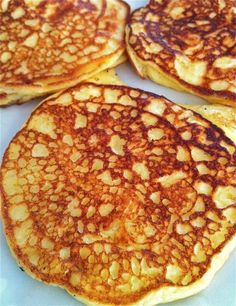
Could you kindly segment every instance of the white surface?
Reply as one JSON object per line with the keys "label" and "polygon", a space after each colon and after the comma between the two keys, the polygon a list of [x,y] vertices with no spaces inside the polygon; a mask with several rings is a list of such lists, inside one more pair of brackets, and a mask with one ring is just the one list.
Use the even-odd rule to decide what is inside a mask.
{"label": "white surface", "polygon": [[[82,305],[61,289],[46,285],[32,279],[19,269],[11,255],[7,246],[6,241],[2,232],[2,227],[0,227],[0,306],[78,306]],[[168,304],[171,306],[236,306],[236,267],[235,262],[236,258],[236,254],[233,254],[223,267],[216,275],[209,287],[197,295],[183,300]],[[0,109],[0,158],[1,158],[9,142],[25,121],[38,103],[39,102],[32,102],[19,106],[12,106],[4,109]],[[178,103],[197,104],[203,104],[203,100],[188,94],[181,93],[157,85],[149,81],[140,79],[129,64],[124,64],[117,69],[118,73],[122,80],[132,87],[136,87],[165,96]],[[137,1],[127,1],[135,8],[143,5],[147,2],[141,0]]]}

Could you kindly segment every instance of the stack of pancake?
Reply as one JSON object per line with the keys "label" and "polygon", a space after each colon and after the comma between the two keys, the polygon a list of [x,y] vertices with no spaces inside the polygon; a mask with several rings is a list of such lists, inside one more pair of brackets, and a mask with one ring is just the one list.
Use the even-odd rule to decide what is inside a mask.
{"label": "stack of pancake", "polygon": [[[12,140],[5,152],[1,168],[0,186],[2,197],[2,217],[6,238],[11,251],[17,262],[30,276],[46,283],[59,286],[87,305],[156,305],[193,295],[208,286],[217,270],[221,268],[236,244],[236,109],[229,106],[203,105],[180,106],[161,96],[125,85],[116,76],[113,70],[104,71],[120,63],[125,50],[124,37],[128,7],[123,1],[21,1],[23,6],[18,6],[19,1],[0,1],[0,27],[6,30],[1,37],[0,98],[2,105],[25,102],[34,97],[56,92],[40,104]],[[185,1],[150,1],[148,6],[134,12],[129,19],[126,29],[127,50],[132,61],[140,74],[162,84],[190,91],[209,100],[228,105],[235,105],[235,50],[229,46],[210,57],[204,46],[210,45],[212,33],[221,33],[222,28],[214,29],[202,19],[207,12],[223,24],[233,24],[233,6],[230,0],[211,5],[213,1],[192,0],[191,6]],[[201,33],[199,47],[194,46],[195,32]],[[166,36],[170,28],[176,29],[171,36]],[[228,86],[222,89],[222,82],[227,82]],[[231,28],[225,26],[225,31],[231,32]],[[215,67],[217,62],[225,68]],[[215,81],[219,86],[211,89]]]}

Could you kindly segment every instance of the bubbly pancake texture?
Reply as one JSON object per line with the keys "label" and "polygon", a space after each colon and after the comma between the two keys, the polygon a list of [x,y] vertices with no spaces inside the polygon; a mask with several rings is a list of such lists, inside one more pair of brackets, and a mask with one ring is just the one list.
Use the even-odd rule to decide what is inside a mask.
{"label": "bubbly pancake texture", "polygon": [[141,76],[150,78],[156,82],[176,89],[190,92],[202,97],[210,102],[236,106],[236,10],[236,0],[159,0],[157,1],[151,1],[147,6],[134,11],[127,27],[127,47],[131,60]]}
{"label": "bubbly pancake texture", "polygon": [[2,213],[5,233],[11,250],[18,262],[32,277],[64,288],[71,294],[88,305],[154,305],[191,295],[205,288],[215,273],[223,264],[235,245],[236,219],[236,146],[220,129],[199,115],[154,94],[123,86],[87,84],[82,84],[50,97],[34,111],[25,125],[13,139],[4,155],[1,172],[1,185],[3,201]]}
{"label": "bubbly pancake texture", "polygon": [[0,0],[0,106],[15,103],[22,103],[35,97],[40,96],[72,86],[81,81],[85,80],[103,70],[115,65],[125,50],[124,35],[124,29],[129,10],[128,5],[119,0],[61,0],[16,0]]}

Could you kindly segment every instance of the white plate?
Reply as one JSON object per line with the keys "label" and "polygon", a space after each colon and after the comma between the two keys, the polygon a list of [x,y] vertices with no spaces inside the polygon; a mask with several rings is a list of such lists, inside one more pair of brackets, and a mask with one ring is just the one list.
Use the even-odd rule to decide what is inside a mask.
{"label": "white plate", "polygon": [[[19,269],[11,255],[7,246],[1,227],[0,230],[0,306],[78,306],[82,305],[63,290],[55,287],[49,286],[32,279]],[[216,275],[209,287],[197,295],[186,299],[168,304],[169,306],[236,306],[236,267],[235,262],[236,258],[236,254],[233,254],[223,267]],[[38,103],[34,102],[24,104],[20,106],[12,106],[4,109],[0,109],[0,159],[9,142],[25,121]],[[132,87],[136,87],[165,96],[178,103],[196,104],[205,103],[202,99],[159,86],[149,81],[140,79],[135,73],[133,68],[127,63],[117,69],[118,73],[122,80]],[[137,1],[128,1],[131,5],[133,9],[145,5],[146,1],[141,0]]]}

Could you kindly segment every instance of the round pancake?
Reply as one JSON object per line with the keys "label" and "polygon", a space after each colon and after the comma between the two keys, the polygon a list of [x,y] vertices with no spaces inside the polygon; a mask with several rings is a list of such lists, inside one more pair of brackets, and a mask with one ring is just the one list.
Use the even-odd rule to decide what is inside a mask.
{"label": "round pancake", "polygon": [[58,91],[71,86],[94,75],[107,68],[114,66],[125,50],[124,35],[124,29],[129,10],[128,5],[119,0],[61,0],[19,0],[0,0],[0,106],[15,103],[22,103],[35,97]]}
{"label": "round pancake", "polygon": [[127,48],[132,61],[141,76],[150,78],[156,82],[176,89],[190,92],[202,97],[211,102],[219,103],[234,106],[236,107],[236,35],[235,10],[236,4],[235,0],[191,0],[161,0],[157,1],[151,1],[147,6],[133,12],[127,27]]}
{"label": "round pancake", "polygon": [[13,139],[4,155],[1,171],[2,213],[5,233],[11,250],[17,261],[32,277],[64,288],[71,294],[88,305],[153,305],[192,295],[207,286],[215,273],[223,264],[235,245],[236,219],[236,145],[226,137],[222,130],[192,111],[176,105],[164,98],[144,91],[123,86],[82,84],[50,97],[34,111],[22,129]]}

